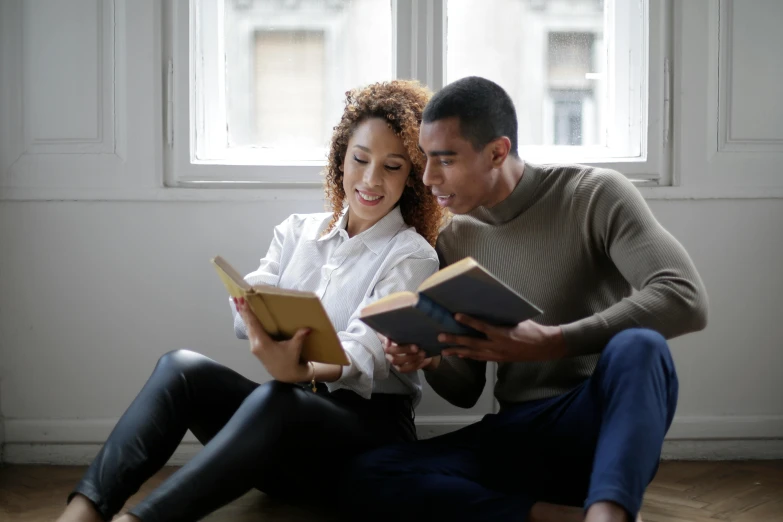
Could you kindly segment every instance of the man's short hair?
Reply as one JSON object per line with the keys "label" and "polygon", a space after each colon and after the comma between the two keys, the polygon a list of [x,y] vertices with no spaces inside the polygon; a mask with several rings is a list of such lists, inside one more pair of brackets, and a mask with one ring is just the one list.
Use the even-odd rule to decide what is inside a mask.
{"label": "man's short hair", "polygon": [[456,81],[445,86],[432,97],[423,112],[423,122],[430,123],[455,116],[459,121],[461,135],[472,144],[475,150],[479,151],[490,142],[505,135],[511,142],[510,154],[518,157],[518,126],[514,104],[505,90],[496,83],[481,77],[471,76]]}

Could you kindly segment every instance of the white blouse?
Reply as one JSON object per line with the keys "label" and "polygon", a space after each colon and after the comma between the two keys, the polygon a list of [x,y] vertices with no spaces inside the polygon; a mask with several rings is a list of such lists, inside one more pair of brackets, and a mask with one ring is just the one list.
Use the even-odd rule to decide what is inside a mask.
{"label": "white blouse", "polygon": [[[244,277],[248,283],[273,285],[278,287],[313,292],[319,297],[335,328],[350,361],[350,365],[343,367],[342,375],[335,383],[326,383],[330,391],[346,387],[367,399],[373,392],[411,395],[415,405],[422,395],[418,372],[402,374],[392,368],[386,359],[381,343],[374,331],[359,320],[359,312],[364,306],[394,292],[414,289],[439,269],[438,257],[433,247],[411,227],[405,224],[398,206],[371,228],[351,238],[346,234],[347,210],[327,236],[321,236],[331,218],[331,213],[294,214],[275,228],[272,242],[258,269]],[[240,338],[247,339],[245,326],[231,299],[235,333]]]}

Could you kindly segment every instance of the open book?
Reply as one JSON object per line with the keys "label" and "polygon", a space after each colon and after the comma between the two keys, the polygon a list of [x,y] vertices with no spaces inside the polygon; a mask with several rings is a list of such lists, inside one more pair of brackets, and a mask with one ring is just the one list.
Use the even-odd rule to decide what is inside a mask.
{"label": "open book", "polygon": [[277,340],[290,339],[300,328],[310,328],[311,332],[305,339],[302,354],[304,360],[331,364],[346,365],[350,364],[335,330],[320,300],[314,293],[281,289],[271,286],[252,286],[223,258],[218,256],[211,260],[228,292],[233,297],[244,297],[268,335]]}
{"label": "open book", "polygon": [[512,326],[541,314],[541,310],[526,300],[494,276],[470,256],[439,271],[428,278],[418,287],[417,292],[398,292],[387,296],[363,308],[360,314],[361,320],[375,330],[398,344],[415,344],[430,356],[439,354],[448,345],[437,341],[438,334],[445,333],[484,338],[483,334],[456,321],[453,316],[459,312],[497,326]]}

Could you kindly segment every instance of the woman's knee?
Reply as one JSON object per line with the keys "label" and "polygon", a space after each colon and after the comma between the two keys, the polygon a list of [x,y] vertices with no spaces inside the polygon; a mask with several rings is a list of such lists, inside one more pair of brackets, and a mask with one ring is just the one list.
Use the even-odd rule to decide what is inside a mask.
{"label": "woman's knee", "polygon": [[259,386],[250,394],[244,402],[243,406],[249,407],[266,416],[282,416],[294,418],[298,416],[299,411],[301,408],[304,392],[300,387],[293,384],[285,383],[273,380]]}
{"label": "woman's knee", "polygon": [[178,349],[166,353],[160,357],[156,365],[154,373],[159,374],[161,373],[171,375],[189,375],[200,372],[216,363],[204,355],[193,351],[184,349]]}

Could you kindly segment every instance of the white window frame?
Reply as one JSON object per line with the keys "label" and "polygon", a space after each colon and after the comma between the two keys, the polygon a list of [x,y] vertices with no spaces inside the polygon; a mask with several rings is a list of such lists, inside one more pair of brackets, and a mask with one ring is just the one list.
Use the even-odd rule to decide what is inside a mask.
{"label": "white window frame", "polygon": [[[631,56],[619,56],[610,53],[610,65],[619,74],[626,74],[629,60],[642,60],[641,77],[631,82],[632,91],[614,94],[630,110],[613,112],[615,139],[637,140],[641,145],[639,153],[631,157],[605,157],[605,149],[592,151],[584,147],[559,147],[556,152],[546,146],[520,147],[520,156],[532,162],[574,162],[615,169],[623,173],[640,186],[672,186],[671,166],[669,62],[672,50],[671,0],[605,0],[615,7],[606,11],[616,14],[607,18],[606,27],[625,27],[615,20],[627,20],[630,14],[617,9],[632,10],[643,19],[642,41],[647,42],[647,49],[635,49]],[[211,161],[199,160],[194,153],[196,113],[196,101],[191,95],[191,84],[197,77],[200,65],[191,49],[195,42],[190,13],[197,0],[171,0],[173,4],[169,23],[172,29],[166,86],[166,140],[165,185],[169,187],[258,187],[262,188],[321,187],[324,161],[281,161],[273,165],[258,165],[238,155],[232,158]],[[392,0],[393,78],[416,78],[434,90],[441,88],[445,77],[446,0]],[[630,117],[642,118],[639,136],[620,132]],[[606,32],[619,38],[630,38],[628,32],[615,30]],[[210,140],[223,139],[211,132],[201,134]],[[219,104],[212,104],[212,111],[221,111]],[[205,129],[204,121],[199,119],[198,124]]]}

